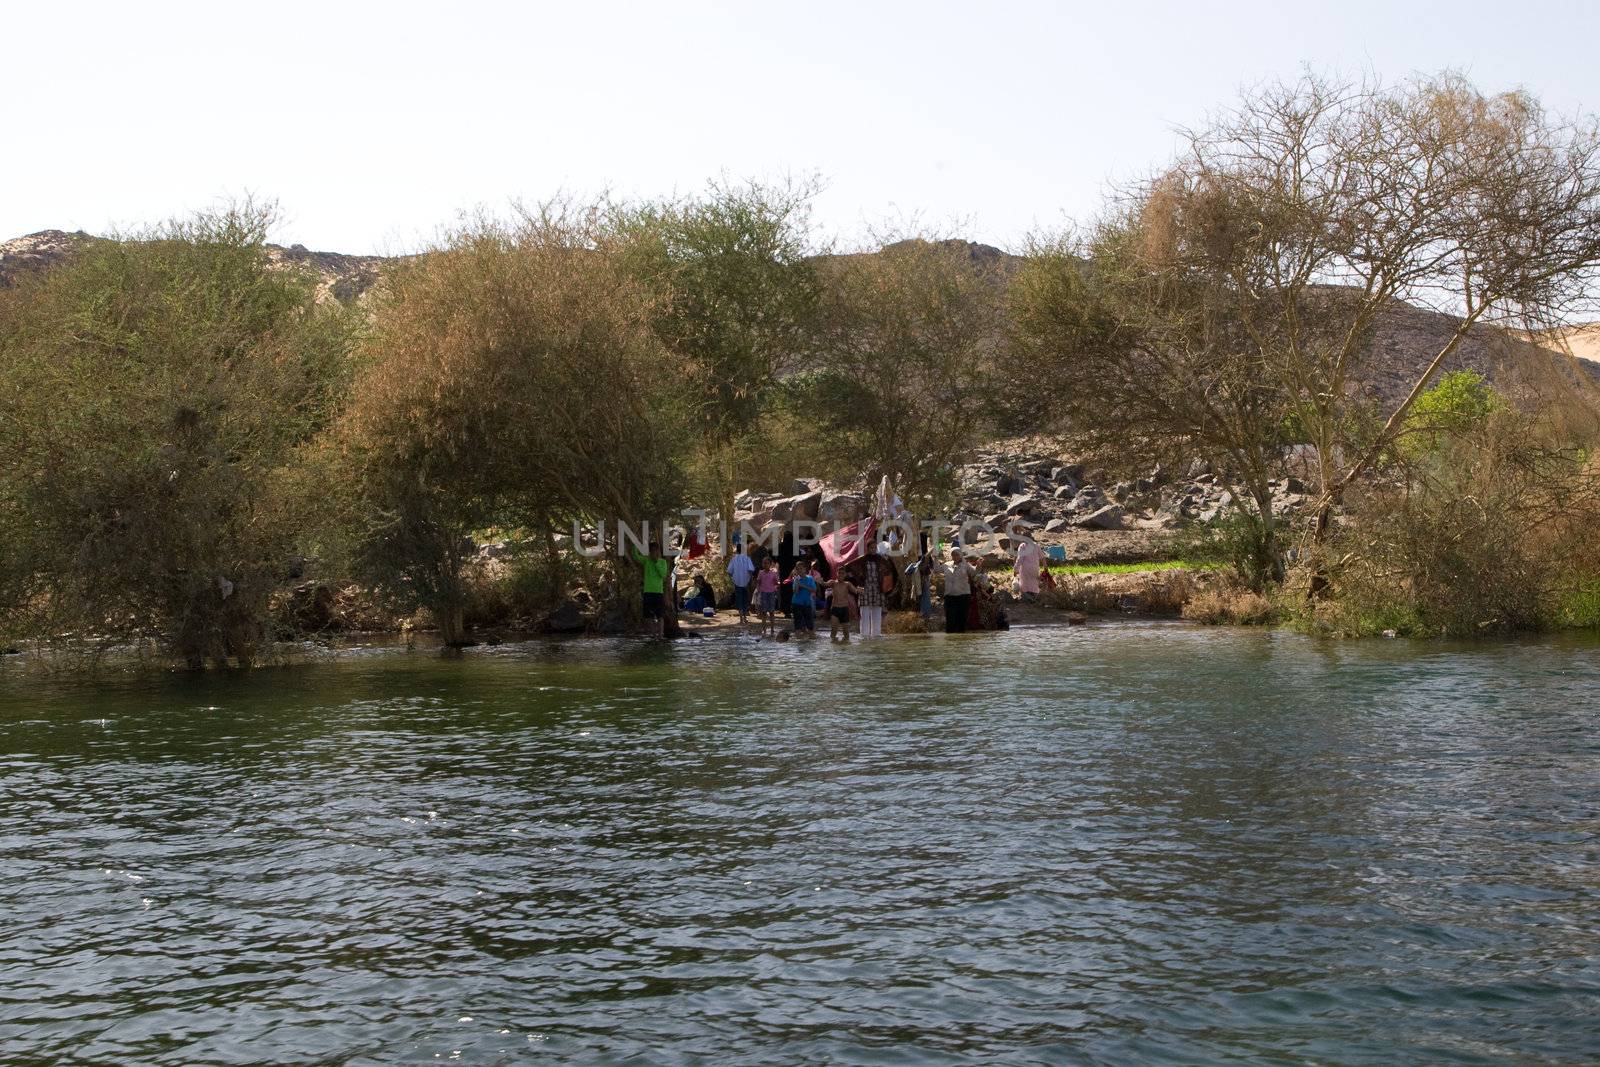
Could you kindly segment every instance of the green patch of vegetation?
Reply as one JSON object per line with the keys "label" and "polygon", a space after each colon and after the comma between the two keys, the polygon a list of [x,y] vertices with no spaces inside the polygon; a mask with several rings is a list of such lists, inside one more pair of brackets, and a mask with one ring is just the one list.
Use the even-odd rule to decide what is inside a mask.
{"label": "green patch of vegetation", "polygon": [[1556,615],[1560,625],[1566,628],[1600,628],[1600,578],[1591,578],[1559,594]]}
{"label": "green patch of vegetation", "polygon": [[1436,452],[1463,434],[1482,424],[1489,416],[1504,407],[1504,401],[1489,388],[1484,376],[1473,370],[1462,370],[1445,374],[1438,383],[1420,396],[1406,417],[1405,435],[1399,442],[1401,452],[1406,458],[1417,460]]}
{"label": "green patch of vegetation", "polygon": [[1413,605],[1396,600],[1383,602],[1370,602],[1354,598],[1338,599],[1315,603],[1285,597],[1279,599],[1281,617],[1296,630],[1306,633],[1337,637],[1377,637],[1384,636],[1419,637],[1437,635],[1438,629],[1429,626]]}

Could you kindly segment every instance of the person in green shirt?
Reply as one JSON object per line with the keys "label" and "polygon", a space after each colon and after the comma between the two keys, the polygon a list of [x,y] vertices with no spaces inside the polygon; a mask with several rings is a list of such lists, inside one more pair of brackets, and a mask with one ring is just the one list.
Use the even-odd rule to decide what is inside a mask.
{"label": "person in green shirt", "polygon": [[635,549],[631,555],[642,567],[642,600],[643,614],[650,626],[653,636],[662,637],[666,586],[672,567],[672,560],[662,556],[660,544],[652,540],[649,546],[649,555],[645,556]]}

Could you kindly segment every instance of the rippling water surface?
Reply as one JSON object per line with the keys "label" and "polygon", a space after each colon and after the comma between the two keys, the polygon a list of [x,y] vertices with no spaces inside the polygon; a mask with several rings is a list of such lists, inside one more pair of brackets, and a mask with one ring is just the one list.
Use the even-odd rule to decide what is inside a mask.
{"label": "rippling water surface", "polygon": [[1595,1061],[1600,1049],[1600,646],[1575,641],[1468,647],[1399,643],[1326,644],[1287,634],[1114,624],[949,638],[894,638],[846,649],[713,640],[670,647],[596,641],[502,647],[452,660],[388,651],[251,674],[69,684],[0,675],[0,1058],[172,1062],[636,1061],[814,1062]]}

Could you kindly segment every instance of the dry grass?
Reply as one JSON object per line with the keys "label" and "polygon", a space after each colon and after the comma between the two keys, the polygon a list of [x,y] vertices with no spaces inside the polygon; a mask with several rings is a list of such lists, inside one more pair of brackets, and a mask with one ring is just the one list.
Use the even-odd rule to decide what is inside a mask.
{"label": "dry grass", "polygon": [[883,621],[883,633],[888,634],[908,634],[937,632],[943,630],[943,619],[937,614],[925,619],[916,611],[887,611]]}
{"label": "dry grass", "polygon": [[1266,596],[1238,585],[1221,583],[1199,591],[1187,601],[1181,612],[1182,618],[1210,625],[1262,625],[1273,621],[1276,616],[1274,604]]}
{"label": "dry grass", "polygon": [[1121,612],[1155,615],[1178,615],[1203,583],[1202,578],[1187,570],[1170,568],[1129,573],[1095,573],[1059,577],[1055,589],[1041,594],[1039,603],[1046,607],[1094,613]]}

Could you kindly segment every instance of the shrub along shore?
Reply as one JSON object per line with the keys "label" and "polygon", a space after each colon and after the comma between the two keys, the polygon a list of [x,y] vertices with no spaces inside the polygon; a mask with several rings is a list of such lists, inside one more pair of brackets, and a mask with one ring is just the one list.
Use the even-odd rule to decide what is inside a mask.
{"label": "shrub along shore", "polygon": [[85,246],[0,291],[0,644],[82,651],[147,645],[185,665],[250,665],[281,639],[339,629],[431,626],[451,645],[489,628],[630,630],[638,624],[639,567],[630,559],[587,560],[570,546],[572,524],[678,514],[691,503],[736,520],[801,496],[859,497],[886,476],[916,513],[1026,520],[1077,563],[1146,564],[1136,574],[1062,574],[1067,606],[1116,610],[1134,600],[1208,621],[1281,621],[1329,634],[1481,635],[1600,624],[1600,394],[1593,372],[1533,343],[1590,308],[1600,263],[1600,137],[1592,120],[1552,117],[1524,93],[1487,95],[1453,74],[1388,86],[1335,84],[1312,75],[1241,97],[1152,178],[1119,190],[1097,220],[1039,236],[1017,256],[937,233],[884,233],[848,251],[823,241],[810,223],[811,185],[718,184],[699,195],[657,201],[565,200],[462,221],[419,254],[389,261],[375,284],[355,298],[267,245],[273,211],[250,203]]}

